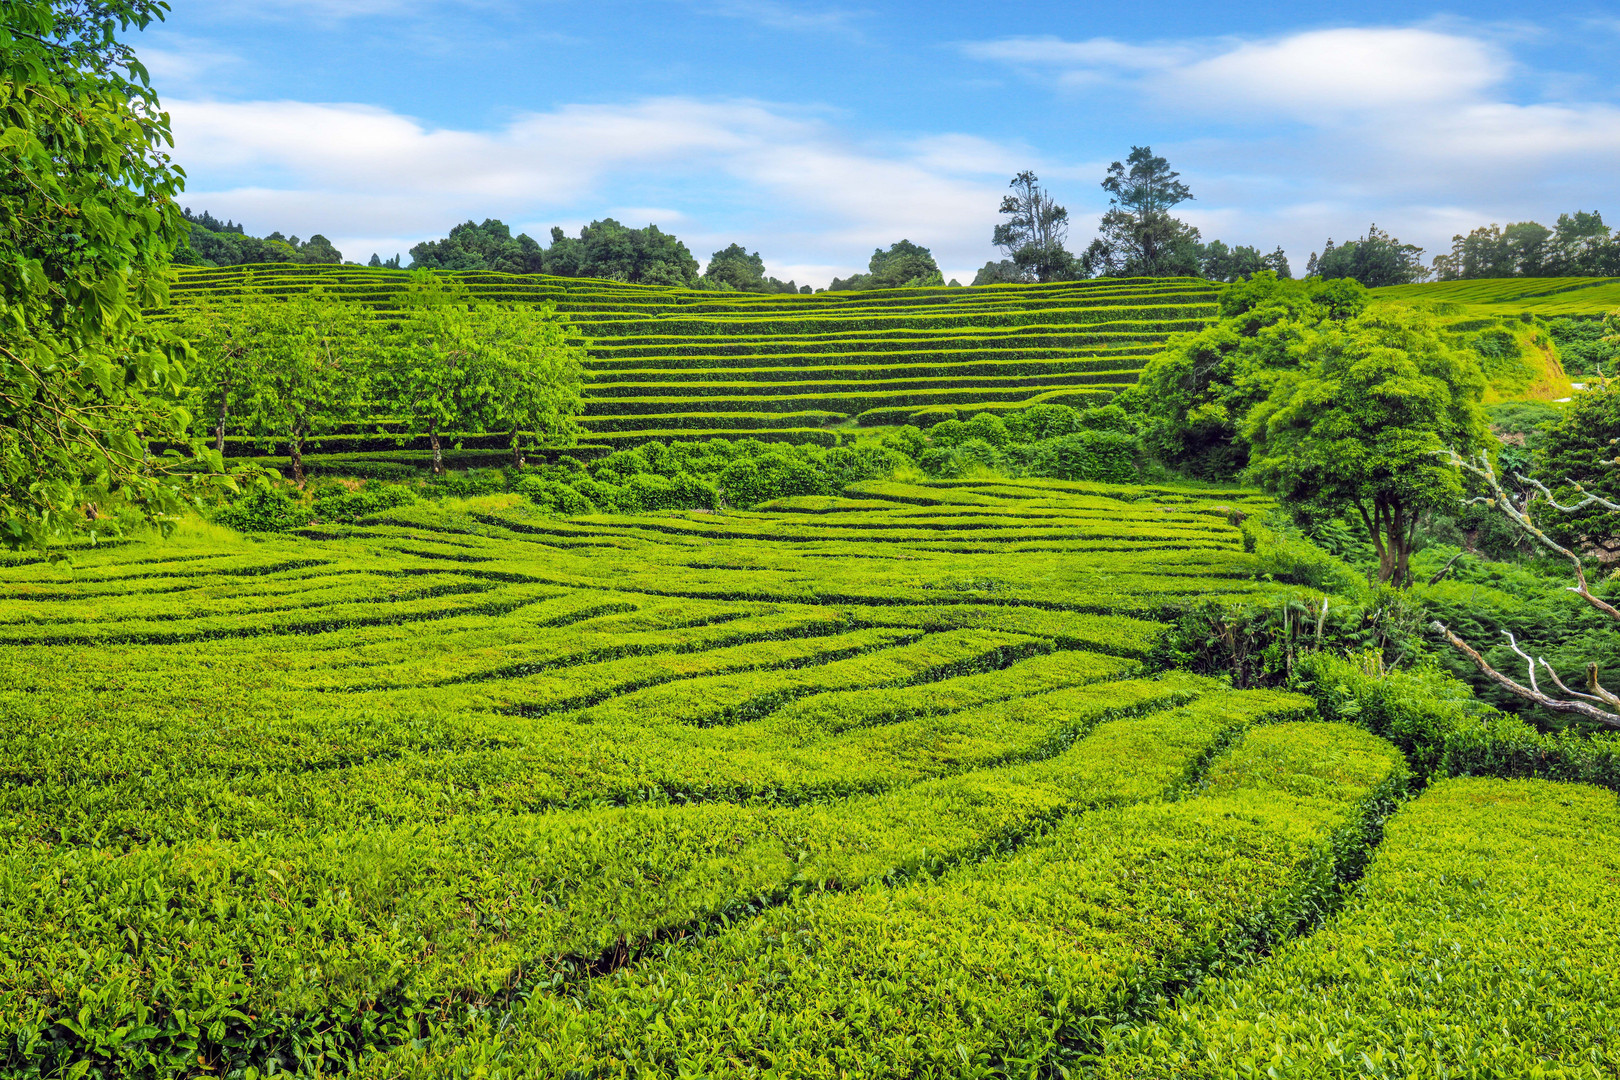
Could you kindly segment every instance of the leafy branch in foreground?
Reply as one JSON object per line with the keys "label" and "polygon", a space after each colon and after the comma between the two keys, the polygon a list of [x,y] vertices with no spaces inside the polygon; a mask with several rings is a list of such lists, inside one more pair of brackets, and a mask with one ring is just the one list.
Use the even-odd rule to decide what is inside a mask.
{"label": "leafy branch in foreground", "polygon": [[138,517],[161,522],[183,506],[188,490],[222,471],[218,456],[192,446],[204,469],[178,451],[154,457],[150,442],[184,445],[190,417],[178,402],[187,351],[185,344],[142,321],[139,309],[164,301],[168,260],[184,225],[173,199],[184,178],[164,148],[172,144],[167,113],[162,113],[141,65],[115,34],[162,17],[167,5],[146,0],[84,0],[74,3],[12,0],[0,4],[0,437],[0,545],[39,548],[109,514],[109,507],[130,508]]}
{"label": "leafy branch in foreground", "polygon": [[[1528,686],[1493,668],[1475,648],[1437,619],[1430,627],[1473,662],[1486,677],[1516,695],[1555,711],[1580,715],[1611,728],[1620,728],[1620,697],[1599,684],[1596,663],[1587,663],[1584,693],[1571,689],[1545,659],[1527,654],[1510,632],[1504,631],[1513,651],[1525,661]],[[1576,584],[1568,589],[1610,619],[1620,623],[1620,610],[1590,591],[1581,555],[1555,541],[1531,519],[1530,510],[1538,496],[1556,510],[1568,514],[1592,507],[1620,514],[1620,505],[1575,485],[1582,497],[1569,505],[1560,504],[1544,483],[1517,473],[1514,477],[1530,490],[1521,508],[1503,487],[1487,455],[1482,451],[1469,460],[1451,450],[1440,452],[1451,464],[1483,481],[1490,493],[1470,501],[1498,509],[1543,547],[1572,563]],[[1563,696],[1555,696],[1542,690],[1537,677],[1538,666]]]}

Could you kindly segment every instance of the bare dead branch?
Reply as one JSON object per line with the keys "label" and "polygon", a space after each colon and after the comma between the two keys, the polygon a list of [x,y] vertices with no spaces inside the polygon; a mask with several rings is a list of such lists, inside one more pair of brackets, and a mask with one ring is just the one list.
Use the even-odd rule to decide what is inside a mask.
{"label": "bare dead branch", "polygon": [[[1456,649],[1471,659],[1484,675],[1515,695],[1555,711],[1579,714],[1611,728],[1620,729],[1620,713],[1606,711],[1584,701],[1572,701],[1555,698],[1519,683],[1493,668],[1482,655],[1442,623],[1437,620],[1431,623],[1431,628],[1441,635]],[[1515,645],[1515,651],[1525,655]]]}
{"label": "bare dead branch", "polygon": [[1535,488],[1548,503],[1556,509],[1566,513],[1574,512],[1589,506],[1596,506],[1614,512],[1620,512],[1620,505],[1593,493],[1587,492],[1582,485],[1572,480],[1565,480],[1584,496],[1580,501],[1568,506],[1558,503],[1550,491],[1541,481],[1528,477],[1521,473],[1515,473],[1516,479],[1530,487]]}
{"label": "bare dead branch", "polygon": [[[1543,546],[1571,562],[1577,584],[1569,589],[1591,606],[1615,621],[1620,622],[1620,610],[1591,593],[1584,571],[1583,561],[1578,554],[1556,543],[1534,524],[1527,512],[1516,505],[1510,495],[1502,488],[1488,457],[1481,451],[1472,462],[1450,449],[1436,452],[1447,458],[1451,463],[1484,481],[1490,489],[1492,495],[1483,501],[1486,505],[1499,509]],[[1594,502],[1604,502],[1592,495]]]}
{"label": "bare dead branch", "polygon": [[1459,551],[1435,574],[1431,578],[1427,584],[1431,586],[1438,584],[1449,572],[1451,568],[1461,557],[1463,552]]}
{"label": "bare dead branch", "polygon": [[1541,658],[1540,662],[1549,676],[1562,692],[1568,696],[1602,703],[1603,699],[1574,691],[1566,686],[1556,672],[1546,660]]}

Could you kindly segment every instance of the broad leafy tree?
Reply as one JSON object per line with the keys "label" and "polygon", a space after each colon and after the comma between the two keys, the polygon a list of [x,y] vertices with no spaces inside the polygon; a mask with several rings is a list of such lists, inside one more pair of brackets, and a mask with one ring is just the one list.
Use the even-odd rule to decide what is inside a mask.
{"label": "broad leafy tree", "polygon": [[1113,162],[1101,186],[1111,194],[1111,207],[1099,221],[1099,235],[1081,258],[1086,273],[1095,276],[1196,276],[1201,270],[1200,232],[1171,215],[1171,209],[1195,197],[1164,157],[1153,154],[1150,146],[1134,147],[1125,162]]}
{"label": "broad leafy tree", "polygon": [[1247,477],[1292,506],[1334,515],[1353,510],[1364,522],[1379,557],[1378,580],[1403,586],[1409,582],[1408,562],[1421,516],[1427,512],[1456,512],[1464,493],[1456,469],[1440,456],[1447,447],[1472,454],[1484,448],[1489,432],[1480,402],[1486,381],[1476,356],[1447,344],[1426,313],[1394,305],[1378,305],[1346,321],[1312,327],[1292,349],[1298,366],[1279,375],[1265,400],[1248,413],[1243,430],[1251,449]]}
{"label": "broad leafy tree", "polygon": [[740,244],[733,243],[726,248],[713,253],[699,283],[704,288],[726,289],[744,292],[769,293],[796,293],[801,290],[793,281],[784,282],[766,275],[764,261],[758,252],[750,253]]}
{"label": "broad leafy tree", "polygon": [[269,362],[268,352],[276,347],[285,326],[281,301],[249,292],[233,299],[228,306],[205,302],[187,309],[181,319],[174,324],[175,331],[190,344],[192,355],[186,402],[196,421],[211,433],[216,451],[224,452],[228,425],[241,423],[239,401],[253,392],[256,373]]}
{"label": "broad leafy tree", "polygon": [[698,264],[685,244],[651,224],[639,229],[628,228],[611,218],[593,222],[582,229],[578,244],[579,261],[575,271],[578,276],[595,277],[640,284],[696,287],[698,280]]}
{"label": "broad leafy tree", "polygon": [[516,274],[541,272],[544,268],[544,253],[538,243],[526,234],[513,237],[505,223],[495,219],[486,219],[481,225],[468,221],[454,227],[446,238],[418,244],[410,249],[412,269],[491,271]]}
{"label": "broad leafy tree", "polygon": [[988,261],[976,274],[972,282],[972,286],[979,286],[997,284],[1008,284],[1027,283],[1029,279],[1024,269],[1010,259]]}
{"label": "broad leafy tree", "polygon": [[876,248],[869,262],[869,273],[852,275],[849,279],[833,279],[829,291],[884,288],[941,286],[945,284],[941,271],[930,250],[907,240],[901,240],[887,249]]}
{"label": "broad leafy tree", "polygon": [[1137,384],[1123,398],[1145,420],[1144,441],[1157,458],[1197,477],[1229,480],[1248,464],[1249,447],[1241,431],[1247,413],[1266,397],[1277,378],[1301,365],[1308,335],[1325,324],[1342,322],[1360,313],[1367,305],[1366,291],[1353,281],[1299,282],[1280,279],[1273,271],[1263,271],[1221,293],[1219,321],[1199,332],[1174,335],[1161,353],[1150,359]]}
{"label": "broad leafy tree", "polygon": [[221,222],[206,211],[195,215],[188,208],[182,212],[189,227],[173,254],[173,263],[180,265],[221,266],[266,263],[340,264],[343,256],[327,238],[317,233],[306,242],[295,236],[288,237],[277,231],[262,239],[247,235],[243,226],[230,221]]}
{"label": "broad leafy tree", "polygon": [[1598,276],[1620,275],[1620,238],[1613,234],[1598,212],[1579,212],[1561,215],[1553,229],[1534,221],[1485,226],[1454,236],[1450,253],[1436,257],[1432,265],[1439,280],[1517,277]]}
{"label": "broad leafy tree", "polygon": [[1013,193],[1004,196],[999,212],[1006,220],[996,226],[992,241],[1022,273],[1024,280],[1047,282],[1070,276],[1074,268],[1074,259],[1064,246],[1068,227],[1068,212],[1039,184],[1037,175],[1026,169],[1016,175],[1009,184]]}
{"label": "broad leafy tree", "polygon": [[463,284],[418,271],[404,297],[404,319],[382,342],[376,367],[377,407],[389,409],[407,423],[410,432],[428,435],[435,474],[444,474],[444,441],[471,434],[502,433],[508,434],[515,464],[521,464],[526,452],[538,446],[567,446],[578,436],[574,418],[580,413],[584,354],[582,341],[551,303],[537,307],[509,307],[477,303]]}
{"label": "broad leafy tree", "polygon": [[188,490],[221,467],[197,442],[190,449],[206,463],[201,470],[177,471],[185,456],[149,454],[153,439],[185,447],[190,418],[178,402],[185,375],[185,350],[178,340],[142,322],[141,308],[162,304],[167,289],[164,269],[186,226],[174,198],[183,176],[169,159],[170,126],[139,62],[117,34],[161,18],[167,6],[155,0],[8,0],[0,5],[0,406],[0,544],[43,548],[116,502],[159,522],[183,506]]}
{"label": "broad leafy tree", "polygon": [[370,314],[357,305],[334,298],[318,286],[308,293],[249,306],[248,315],[254,322],[242,332],[252,335],[247,360],[240,372],[242,385],[232,393],[231,401],[245,433],[262,444],[285,445],[293,477],[300,486],[304,483],[304,455],[308,443],[364,419],[373,350]]}
{"label": "broad leafy tree", "polygon": [[[1620,432],[1620,384],[1605,380],[1593,388],[1576,395],[1567,410],[1545,428],[1536,445],[1531,471],[1546,483],[1559,501],[1574,505],[1589,493],[1613,501],[1620,501],[1620,475],[1614,465]],[[1563,546],[1583,550],[1596,549],[1611,553],[1620,549],[1620,518],[1601,505],[1589,503],[1565,514],[1549,515],[1545,524],[1549,536]],[[1619,313],[1609,317],[1612,322],[1620,323]]]}
{"label": "broad leafy tree", "polygon": [[553,302],[537,307],[475,306],[471,318],[481,365],[490,369],[490,408],[480,409],[473,419],[484,421],[487,428],[508,433],[514,466],[523,466],[526,453],[537,447],[564,447],[577,441],[579,430],[576,419],[582,409],[582,387],[585,355],[583,341],[564,316],[557,313]]}
{"label": "broad leafy tree", "polygon": [[444,474],[443,443],[447,433],[487,432],[494,418],[497,372],[486,362],[488,353],[479,349],[471,294],[461,283],[418,270],[403,297],[404,318],[382,344],[377,369],[378,398],[406,424],[410,432],[423,432],[429,437],[434,475]]}
{"label": "broad leafy tree", "polygon": [[1232,248],[1218,239],[1202,246],[1200,275],[1209,280],[1221,282],[1235,282],[1251,278],[1262,271],[1272,271],[1278,278],[1287,279],[1291,277],[1291,269],[1285,252],[1279,247],[1269,254],[1262,254],[1256,247],[1240,245]]}

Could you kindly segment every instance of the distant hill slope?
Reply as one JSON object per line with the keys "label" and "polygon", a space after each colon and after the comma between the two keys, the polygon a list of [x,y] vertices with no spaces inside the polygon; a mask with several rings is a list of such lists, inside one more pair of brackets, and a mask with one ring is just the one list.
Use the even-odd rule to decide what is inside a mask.
{"label": "distant hill slope", "polygon": [[1597,316],[1620,308],[1620,278],[1516,278],[1464,280],[1383,287],[1372,291],[1375,296],[1396,299],[1454,303],[1483,313],[1516,314],[1523,312],[1545,316]]}
{"label": "distant hill slope", "polygon": [[[1196,279],[1118,279],[971,288],[920,288],[803,295],[720,293],[588,279],[467,272],[450,274],[484,297],[509,302],[555,301],[590,341],[585,425],[594,444],[626,445],[652,438],[762,437],[831,443],[837,437],[825,428],[852,417],[865,426],[934,420],[947,410],[1011,410],[1041,401],[1098,405],[1129,384],[1172,332],[1199,329],[1215,316],[1219,286]],[[408,274],[357,266],[272,265],[176,269],[172,303],[229,302],[249,289],[273,293],[305,290],[317,284],[388,313]]]}

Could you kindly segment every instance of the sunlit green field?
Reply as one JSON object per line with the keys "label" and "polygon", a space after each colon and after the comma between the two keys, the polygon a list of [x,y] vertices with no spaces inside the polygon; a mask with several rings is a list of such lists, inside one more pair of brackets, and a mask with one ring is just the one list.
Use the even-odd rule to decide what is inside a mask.
{"label": "sunlit green field", "polygon": [[1594,316],[1620,309],[1620,278],[1509,278],[1450,281],[1385,287],[1373,290],[1373,295],[1398,299],[1445,302],[1463,305],[1482,314],[1516,314],[1523,312],[1545,316]]}
{"label": "sunlit green field", "polygon": [[[1309,1060],[1319,1039],[1367,1040],[1366,1027],[1309,1006],[1312,970],[1335,971],[1383,1003],[1382,1031],[1417,1031],[1423,1009],[1465,1009],[1466,989],[1418,1000],[1379,987],[1418,986],[1454,931],[1433,905],[1516,904],[1529,886],[1487,870],[1478,893],[1467,870],[1502,800],[1533,800],[1539,829],[1513,841],[1541,853],[1523,946],[1499,943],[1447,977],[1493,990],[1467,1014],[1484,1026],[1536,971],[1574,957],[1613,958],[1614,933],[1591,913],[1620,838],[1612,794],[1490,781],[1425,793],[1374,857],[1367,896],[1333,915],[1409,780],[1401,752],[1355,725],[1320,723],[1310,698],[1160,670],[1152,652],[1165,620],[1189,600],[1272,590],[1232,520],[1265,507],[1252,493],[1020,481],[856,484],[844,497],[788,499],[755,511],[557,519],[505,495],[388,511],[360,523],[259,540],[194,523],[173,538],[77,552],[71,570],[35,561],[7,565],[1,611],[0,1060],[7,1075],[699,1076],[1003,1076],[1161,1073],[1157,1061],[1254,1064],[1280,1045]],[[1558,1037],[1569,1060],[1613,1065],[1612,990],[1587,982],[1580,1028]],[[1497,1061],[1520,1063],[1561,1013],[1545,1011],[1490,1039]],[[1206,974],[1231,980],[1185,1021],[1164,1007]],[[1459,1035],[1424,1048],[1425,1061],[1463,1062],[1474,1045]],[[1259,1034],[1249,1025],[1276,1002],[1303,1012]],[[1412,859],[1459,868],[1407,888]],[[1353,1054],[1317,1075],[1441,1075],[1366,1071]]]}

